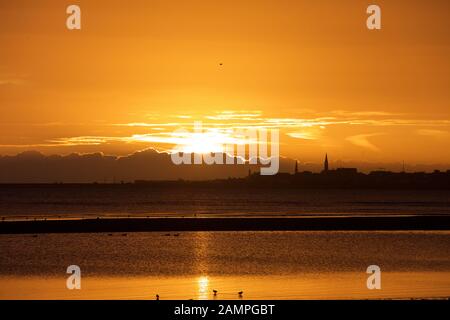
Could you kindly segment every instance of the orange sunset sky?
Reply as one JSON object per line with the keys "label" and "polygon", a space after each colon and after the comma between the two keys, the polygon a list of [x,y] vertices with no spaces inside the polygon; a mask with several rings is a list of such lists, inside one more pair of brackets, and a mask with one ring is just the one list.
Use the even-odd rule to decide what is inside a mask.
{"label": "orange sunset sky", "polygon": [[[124,155],[150,147],[165,150],[173,148],[173,130],[192,127],[194,121],[202,121],[214,143],[221,143],[225,136],[223,129],[249,127],[280,128],[280,154],[304,161],[322,161],[325,152],[340,160],[374,162],[450,163],[450,2],[446,0],[337,1],[195,0],[66,1],[52,0],[1,0],[0,5],[0,155],[13,155],[30,149],[49,154],[103,152],[107,154]],[[366,28],[366,7],[373,2],[382,8],[382,30],[371,31]],[[82,29],[71,31],[66,28],[66,6],[78,3],[82,13]]]}

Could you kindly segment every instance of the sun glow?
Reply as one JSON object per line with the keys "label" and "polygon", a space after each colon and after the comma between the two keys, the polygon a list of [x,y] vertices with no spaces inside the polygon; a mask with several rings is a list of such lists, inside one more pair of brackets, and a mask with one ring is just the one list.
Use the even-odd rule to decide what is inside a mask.
{"label": "sun glow", "polygon": [[178,152],[191,153],[203,154],[210,153],[219,153],[224,152],[224,142],[229,139],[225,135],[218,133],[214,133],[210,132],[208,133],[195,133],[188,137],[184,137],[182,143],[176,147]]}
{"label": "sun glow", "polygon": [[200,122],[196,122],[194,126],[193,132],[182,130],[178,130],[172,133],[172,139],[178,143],[172,150],[172,152],[195,153],[199,154],[214,153],[223,153],[227,151],[227,146],[232,145],[236,145],[249,144],[250,142],[248,138],[231,130],[219,128],[202,128]]}
{"label": "sun glow", "polygon": [[208,128],[200,132],[196,131],[188,131],[183,129],[172,132],[162,132],[147,134],[134,135],[128,138],[123,141],[134,142],[169,144],[174,146],[169,150],[172,152],[195,153],[199,154],[214,153],[223,153],[227,151],[227,146],[246,145],[259,143],[258,141],[241,133],[219,128]]}

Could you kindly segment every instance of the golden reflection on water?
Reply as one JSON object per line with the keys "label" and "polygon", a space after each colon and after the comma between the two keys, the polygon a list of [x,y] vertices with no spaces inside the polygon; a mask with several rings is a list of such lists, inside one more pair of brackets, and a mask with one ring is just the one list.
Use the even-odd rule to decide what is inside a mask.
{"label": "golden reflection on water", "polygon": [[209,270],[208,269],[209,244],[212,239],[210,232],[196,232],[193,238],[194,252],[193,250],[194,268],[198,273],[204,275],[197,278],[196,281],[198,287],[198,291],[195,297],[200,300],[207,300],[210,295],[210,291],[212,292],[209,287],[209,279],[207,275]]}
{"label": "golden reflection on water", "polygon": [[212,241],[212,237],[210,232],[196,232],[193,237],[193,242],[194,252],[193,250],[194,267],[197,271],[198,274],[207,275],[209,271],[208,267],[209,263],[209,249],[210,241]]}
{"label": "golden reflection on water", "polygon": [[200,276],[197,281],[198,285],[198,299],[201,300],[207,300],[210,292],[209,287],[209,281],[208,277],[204,276]]}
{"label": "golden reflection on water", "polygon": [[[237,292],[244,291],[243,299],[375,299],[394,298],[398,299],[450,297],[450,270],[442,268],[432,272],[433,267],[419,262],[447,262],[448,233],[395,233],[395,249],[386,233],[313,233],[256,233],[227,233],[193,232],[170,237],[164,235],[134,234],[124,238],[124,247],[114,252],[115,256],[128,257],[129,244],[133,244],[135,260],[121,259],[121,268],[137,266],[143,256],[145,262],[152,263],[167,261],[174,270],[170,275],[147,272],[137,276],[129,275],[82,276],[82,290],[67,290],[64,269],[61,275],[44,277],[13,275],[0,275],[0,299],[154,299],[158,294],[162,300],[171,299],[241,299]],[[46,265],[53,255],[34,254],[36,250],[43,251],[42,246],[52,253],[63,256],[68,253],[60,250],[68,236],[46,235],[38,238],[34,245],[28,247],[30,238],[3,235],[1,244],[16,261],[16,267],[23,271],[22,265]],[[361,255],[361,260],[368,256],[367,250],[376,255],[381,247],[389,249],[379,257],[387,263],[395,262],[404,267],[406,262],[413,261],[417,271],[382,271],[382,290],[367,290],[366,264],[361,263],[360,271],[324,271],[322,263],[341,263],[335,269],[350,268],[345,264],[356,259],[351,250],[348,254],[348,246],[362,239],[367,246],[360,246],[355,252]],[[91,248],[90,243],[106,244],[103,250],[108,250],[119,242],[103,235],[96,234],[87,239],[85,248]],[[273,261],[275,257],[288,259],[294,254],[303,259],[288,261],[298,263],[298,268],[288,272]],[[148,243],[156,242],[167,247],[172,256],[184,257],[179,267],[180,260],[172,260],[163,254],[159,255],[160,247],[155,251],[148,251]],[[245,267],[253,272],[241,275],[242,257],[253,257]],[[84,250],[99,266],[105,261],[96,257],[96,251]],[[291,249],[277,255],[286,245],[290,245]],[[260,272],[259,266],[269,270],[270,274]],[[303,258],[309,257],[315,264],[308,264]],[[330,259],[323,258],[333,252]],[[28,256],[31,260],[20,260]],[[212,291],[218,290],[217,296]]]}
{"label": "golden reflection on water", "polygon": [[[92,299],[96,300],[107,299],[137,299],[154,300],[157,293],[163,300],[216,299],[220,300],[239,299],[238,292],[243,289],[244,293],[243,299],[257,300],[262,299],[399,299],[422,298],[443,298],[450,297],[450,272],[406,272],[382,273],[382,290],[368,290],[366,286],[367,275],[363,272],[346,272],[340,273],[308,274],[285,276],[259,276],[253,277],[231,276],[207,276],[149,277],[142,277],[82,278],[82,290],[68,290],[65,286],[66,278],[15,277],[0,277],[0,299]],[[217,296],[212,295],[214,289],[218,290]]]}

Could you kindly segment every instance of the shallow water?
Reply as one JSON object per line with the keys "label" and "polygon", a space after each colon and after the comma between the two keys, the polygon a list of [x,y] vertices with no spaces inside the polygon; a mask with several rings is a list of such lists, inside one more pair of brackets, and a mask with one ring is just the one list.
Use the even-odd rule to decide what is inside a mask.
{"label": "shallow water", "polygon": [[[87,299],[120,298],[135,298],[152,299],[156,293],[167,299],[213,299],[212,288],[220,291],[219,299],[238,299],[237,292],[241,290],[245,292],[244,299],[361,298],[407,298],[422,297],[433,298],[450,296],[450,232],[445,231],[415,232],[189,232],[178,234],[153,233],[107,234],[48,234],[35,237],[28,235],[0,235],[0,295],[1,299],[16,298],[83,298]],[[82,290],[67,290],[65,286],[67,265],[79,265],[82,272]],[[368,290],[366,286],[366,268],[374,264],[380,266],[382,273],[382,290]]]}
{"label": "shallow water", "polygon": [[[437,299],[448,298],[450,294],[450,272],[382,272],[381,290],[368,290],[366,286],[367,274],[363,272],[340,272],[338,273],[304,274],[285,276],[201,276],[155,277],[86,277],[82,279],[81,290],[69,290],[65,288],[66,279],[62,277],[39,278],[35,277],[0,277],[0,299],[142,299],[153,300],[157,293],[161,299],[170,299],[184,300],[193,299],[208,300],[217,299],[221,300],[296,299],[401,299],[424,298]],[[213,289],[218,290],[217,297],[213,293]],[[238,291],[244,291],[242,297],[238,295]]]}
{"label": "shallow water", "polygon": [[340,214],[348,215],[355,214],[450,214],[450,190],[291,190],[287,189],[249,190],[210,188],[160,188],[131,185],[53,185],[31,186],[0,186],[0,215],[6,219],[29,218],[58,218],[100,216],[223,216],[246,216],[250,215],[281,216]]}

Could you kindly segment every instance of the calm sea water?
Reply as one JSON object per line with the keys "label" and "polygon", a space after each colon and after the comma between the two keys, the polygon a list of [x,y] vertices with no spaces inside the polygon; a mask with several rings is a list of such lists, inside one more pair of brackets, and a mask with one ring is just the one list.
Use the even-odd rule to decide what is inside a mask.
{"label": "calm sea water", "polygon": [[50,218],[97,216],[167,216],[171,215],[186,216],[209,216],[272,215],[353,214],[450,214],[450,190],[433,191],[395,190],[240,190],[213,188],[153,188],[148,186],[118,185],[50,186],[0,186],[0,215],[6,219],[14,219],[40,216]]}
{"label": "calm sea water", "polygon": [[[96,234],[49,234],[36,237],[20,235],[0,235],[0,298],[76,299],[131,298],[153,299],[157,293],[164,299],[213,299],[212,289],[219,290],[219,299],[238,299],[237,292],[243,290],[245,299],[360,298],[409,298],[416,297],[437,298],[450,296],[450,232],[414,232],[188,232],[177,235],[162,233]],[[82,273],[82,290],[70,291],[65,288],[67,266],[74,264],[80,266]],[[382,273],[382,290],[368,290],[366,286],[366,268],[374,264],[380,266]]]}
{"label": "calm sea water", "polygon": [[[178,235],[162,233],[92,234],[0,235],[0,299],[74,299],[125,299],[132,298],[153,299],[157,293],[164,299],[213,299],[212,289],[219,290],[218,299],[238,299],[237,292],[243,290],[245,299],[420,298],[450,297],[450,232],[437,232],[185,232]],[[97,185],[78,186],[0,186],[0,215],[6,219],[61,218],[97,216],[248,216],[344,215],[450,214],[450,191],[347,190],[238,190],[212,188],[154,188],[145,186]],[[82,271],[82,290],[66,290],[66,267],[74,264],[80,266]],[[368,290],[366,268],[374,264],[380,266],[382,273],[382,290]]]}

